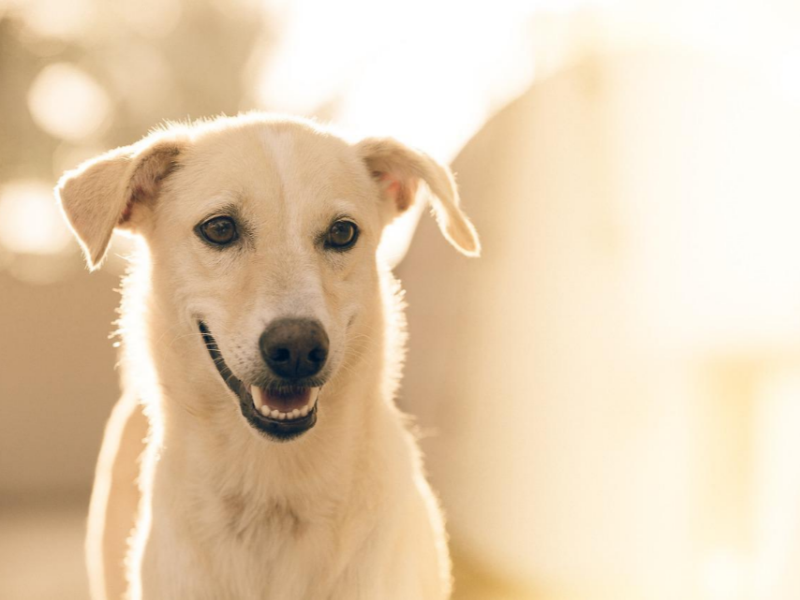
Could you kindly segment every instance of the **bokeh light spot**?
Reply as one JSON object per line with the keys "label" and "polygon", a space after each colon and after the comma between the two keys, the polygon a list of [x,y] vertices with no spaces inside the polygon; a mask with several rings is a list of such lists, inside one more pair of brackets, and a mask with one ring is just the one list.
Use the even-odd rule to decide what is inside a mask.
{"label": "bokeh light spot", "polygon": [[56,63],[43,68],[31,86],[28,96],[28,105],[33,119],[40,128],[53,136],[70,141],[79,141],[97,133],[108,117],[111,109],[109,98],[105,91],[93,78],[77,67],[68,63]]}
{"label": "bokeh light spot", "polygon": [[182,14],[182,7],[179,0],[140,0],[136,2],[123,2],[118,4],[117,8],[124,20],[137,34],[150,38],[165,37],[173,31],[179,22]]}
{"label": "bokeh light spot", "polygon": [[7,184],[0,188],[0,244],[9,251],[19,254],[36,254],[43,255],[60,253],[69,245],[71,235],[56,204],[51,187],[42,181],[19,180]]}
{"label": "bokeh light spot", "polygon": [[95,24],[97,13],[91,0],[30,0],[18,3],[17,7],[27,29],[35,34],[44,38],[67,39],[77,39],[85,35]]}

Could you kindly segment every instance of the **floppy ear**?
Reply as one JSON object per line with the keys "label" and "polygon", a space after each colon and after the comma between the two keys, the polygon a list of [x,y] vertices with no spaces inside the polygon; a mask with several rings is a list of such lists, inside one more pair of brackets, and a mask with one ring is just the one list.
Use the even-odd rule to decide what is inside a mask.
{"label": "floppy ear", "polygon": [[459,198],[453,176],[449,169],[422,152],[408,147],[391,138],[366,138],[356,145],[357,152],[378,184],[385,200],[390,203],[394,214],[400,214],[409,208],[415,201],[420,180],[426,184],[431,194],[431,203],[434,215],[444,237],[457,249],[468,256],[479,256],[480,244],[476,230],[468,218],[459,208]]}
{"label": "floppy ear", "polygon": [[174,139],[146,140],[139,143],[116,149],[84,163],[77,168],[65,173],[59,181],[55,191],[65,217],[84,251],[90,270],[97,269],[105,256],[114,228],[134,229],[136,222],[141,220],[141,214],[151,207],[158,195],[163,180],[176,166],[182,143]]}

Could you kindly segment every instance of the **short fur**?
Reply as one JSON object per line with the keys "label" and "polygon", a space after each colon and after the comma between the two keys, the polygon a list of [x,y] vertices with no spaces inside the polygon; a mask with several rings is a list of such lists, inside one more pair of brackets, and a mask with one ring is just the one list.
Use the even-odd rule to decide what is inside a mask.
{"label": "short fur", "polygon": [[[449,169],[391,139],[370,139],[351,144],[310,122],[254,114],[159,130],[135,145],[114,150],[64,175],[57,189],[62,207],[94,270],[102,261],[114,228],[139,234],[146,244],[123,288],[122,320],[124,394],[110,419],[98,464],[90,511],[87,552],[93,598],[335,600],[444,599],[450,594],[450,568],[441,513],[424,477],[418,447],[393,402],[402,355],[403,323],[396,281],[375,256],[384,226],[414,202],[420,181],[432,191],[434,212],[445,237],[464,254],[477,255],[480,247],[473,227],[458,207],[458,195]],[[299,438],[279,444],[250,427],[212,362],[197,328],[198,318],[207,323],[233,373],[244,382],[253,381],[264,367],[258,348],[259,335],[273,320],[292,316],[319,319],[330,337],[329,377],[320,394],[318,423]],[[240,245],[222,250],[208,247],[195,235],[194,226],[220,211],[235,212],[244,229]],[[342,213],[356,220],[362,232],[355,247],[347,253],[325,252],[315,240]]]}

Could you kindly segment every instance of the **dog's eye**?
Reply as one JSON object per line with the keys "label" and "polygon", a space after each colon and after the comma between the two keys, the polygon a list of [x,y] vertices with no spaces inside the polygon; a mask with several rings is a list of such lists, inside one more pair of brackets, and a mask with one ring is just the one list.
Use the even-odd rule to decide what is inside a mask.
{"label": "dog's eye", "polygon": [[219,216],[208,220],[202,223],[197,229],[202,238],[214,245],[220,246],[224,246],[233,242],[238,238],[238,234],[235,221],[231,217],[223,216]]}
{"label": "dog's eye", "polygon": [[325,242],[326,247],[336,250],[341,251],[350,249],[355,243],[358,237],[359,231],[357,226],[352,221],[346,220],[337,220],[330,228],[327,234]]}

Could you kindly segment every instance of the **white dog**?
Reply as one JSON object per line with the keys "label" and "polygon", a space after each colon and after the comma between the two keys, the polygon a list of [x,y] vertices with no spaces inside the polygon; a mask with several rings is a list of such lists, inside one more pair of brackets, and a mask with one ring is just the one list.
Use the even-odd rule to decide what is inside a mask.
{"label": "white dog", "polygon": [[397,284],[375,254],[384,226],[414,202],[418,183],[425,182],[431,193],[433,210],[444,236],[465,255],[479,254],[476,231],[460,209],[451,172],[427,156],[390,139],[368,139],[352,144],[315,125],[301,120],[250,115],[156,131],[135,145],[114,150],[64,175],[57,189],[62,208],[93,269],[101,264],[114,229],[138,233],[147,243],[124,286],[122,313],[124,395],[111,417],[99,461],[90,511],[87,547],[93,597],[139,600],[256,599],[406,600],[447,598],[450,591],[450,568],[441,514],[425,480],[416,444],[393,400],[402,357],[403,327]]}

